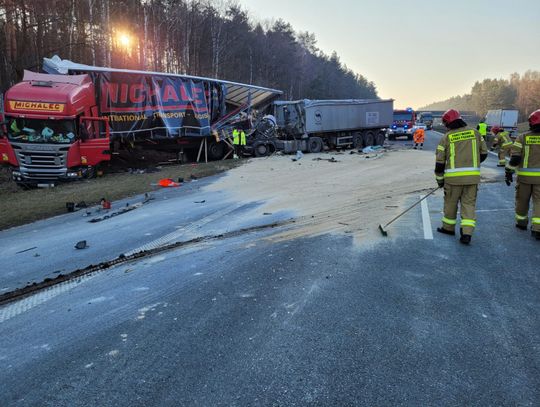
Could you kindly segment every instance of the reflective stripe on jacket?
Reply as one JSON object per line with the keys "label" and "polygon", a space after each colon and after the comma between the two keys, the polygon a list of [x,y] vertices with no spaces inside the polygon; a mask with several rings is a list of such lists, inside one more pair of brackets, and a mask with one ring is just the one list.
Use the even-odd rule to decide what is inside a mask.
{"label": "reflective stripe on jacket", "polygon": [[517,156],[521,156],[521,161],[517,168],[518,182],[529,184],[540,184],[540,134],[536,133],[527,133],[518,136],[512,146],[511,153],[512,157]]}
{"label": "reflective stripe on jacket", "polygon": [[436,161],[441,164],[445,164],[444,174],[435,174],[440,177],[444,176],[445,182],[449,184],[458,185],[467,185],[478,184],[480,181],[480,154],[487,154],[487,148],[484,140],[478,131],[467,127],[449,131],[443,136],[442,136],[436,151]]}

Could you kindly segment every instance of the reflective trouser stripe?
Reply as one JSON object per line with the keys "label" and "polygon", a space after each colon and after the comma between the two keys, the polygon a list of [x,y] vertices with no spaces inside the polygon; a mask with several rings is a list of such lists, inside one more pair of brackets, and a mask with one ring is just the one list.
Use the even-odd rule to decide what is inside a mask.
{"label": "reflective trouser stripe", "polygon": [[455,172],[445,173],[445,177],[451,177],[470,176],[480,176],[480,172],[479,170],[477,171],[469,171]]}
{"label": "reflective trouser stripe", "polygon": [[476,225],[476,221],[471,219],[462,219],[461,222],[461,227],[473,227],[473,229]]}
{"label": "reflective trouser stripe", "polygon": [[522,216],[516,213],[515,218],[517,218],[515,219],[519,221],[522,220],[528,220],[528,216]]}
{"label": "reflective trouser stripe", "polygon": [[540,218],[532,218],[532,224],[539,225],[540,225]]}
{"label": "reflective trouser stripe", "polygon": [[522,144],[516,141],[516,142],[513,143],[513,146],[519,149],[522,149],[523,145],[522,147]]}
{"label": "reflective trouser stripe", "polygon": [[517,174],[523,176],[531,176],[536,177],[540,176],[540,169],[536,168],[534,169],[526,168],[522,168],[517,171]]}
{"label": "reflective trouser stripe", "polygon": [[451,219],[444,217],[442,218],[442,222],[443,222],[449,225],[455,225],[457,224],[457,220],[455,219]]}

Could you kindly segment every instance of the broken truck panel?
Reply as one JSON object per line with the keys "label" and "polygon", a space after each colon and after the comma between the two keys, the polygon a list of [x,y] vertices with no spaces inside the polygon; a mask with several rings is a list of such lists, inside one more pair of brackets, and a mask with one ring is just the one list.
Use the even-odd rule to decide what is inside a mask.
{"label": "broken truck panel", "polygon": [[95,167],[110,159],[116,147],[137,144],[143,147],[174,151],[205,146],[211,159],[221,158],[224,153],[223,143],[211,136],[212,131],[230,127],[240,113],[266,106],[282,93],[277,90],[231,82],[193,76],[95,67],[62,60],[56,56],[50,59],[45,58],[43,67],[47,74],[26,71],[23,80],[8,90],[5,97],[6,137],[0,138],[0,158],[2,163],[11,166],[14,180],[20,184],[44,184],[64,180],[78,179],[95,173]]}

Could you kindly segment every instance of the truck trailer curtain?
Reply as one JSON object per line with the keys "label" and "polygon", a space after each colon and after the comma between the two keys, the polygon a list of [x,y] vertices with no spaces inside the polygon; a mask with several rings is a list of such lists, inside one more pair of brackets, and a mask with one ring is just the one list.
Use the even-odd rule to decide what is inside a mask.
{"label": "truck trailer curtain", "polygon": [[146,139],[150,131],[152,138],[173,138],[185,136],[208,136],[211,131],[211,122],[224,113],[225,107],[225,88],[219,84],[185,78],[155,75],[136,75],[117,72],[92,72],[101,114],[109,118],[112,137],[120,137],[130,134],[136,137],[138,132],[144,132]]}

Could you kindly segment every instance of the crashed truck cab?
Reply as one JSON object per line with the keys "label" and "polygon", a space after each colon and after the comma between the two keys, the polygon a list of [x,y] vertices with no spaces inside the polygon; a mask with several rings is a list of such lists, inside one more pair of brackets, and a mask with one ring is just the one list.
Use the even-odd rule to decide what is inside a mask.
{"label": "crashed truck cab", "polygon": [[99,163],[110,160],[109,127],[108,120],[98,116],[93,83],[88,75],[58,75],[44,74],[25,71],[23,80],[8,90],[5,95],[4,106],[5,111],[0,140],[0,153],[1,163],[12,167],[12,175],[15,182],[28,185],[53,184],[57,181],[76,179],[92,175]]}

